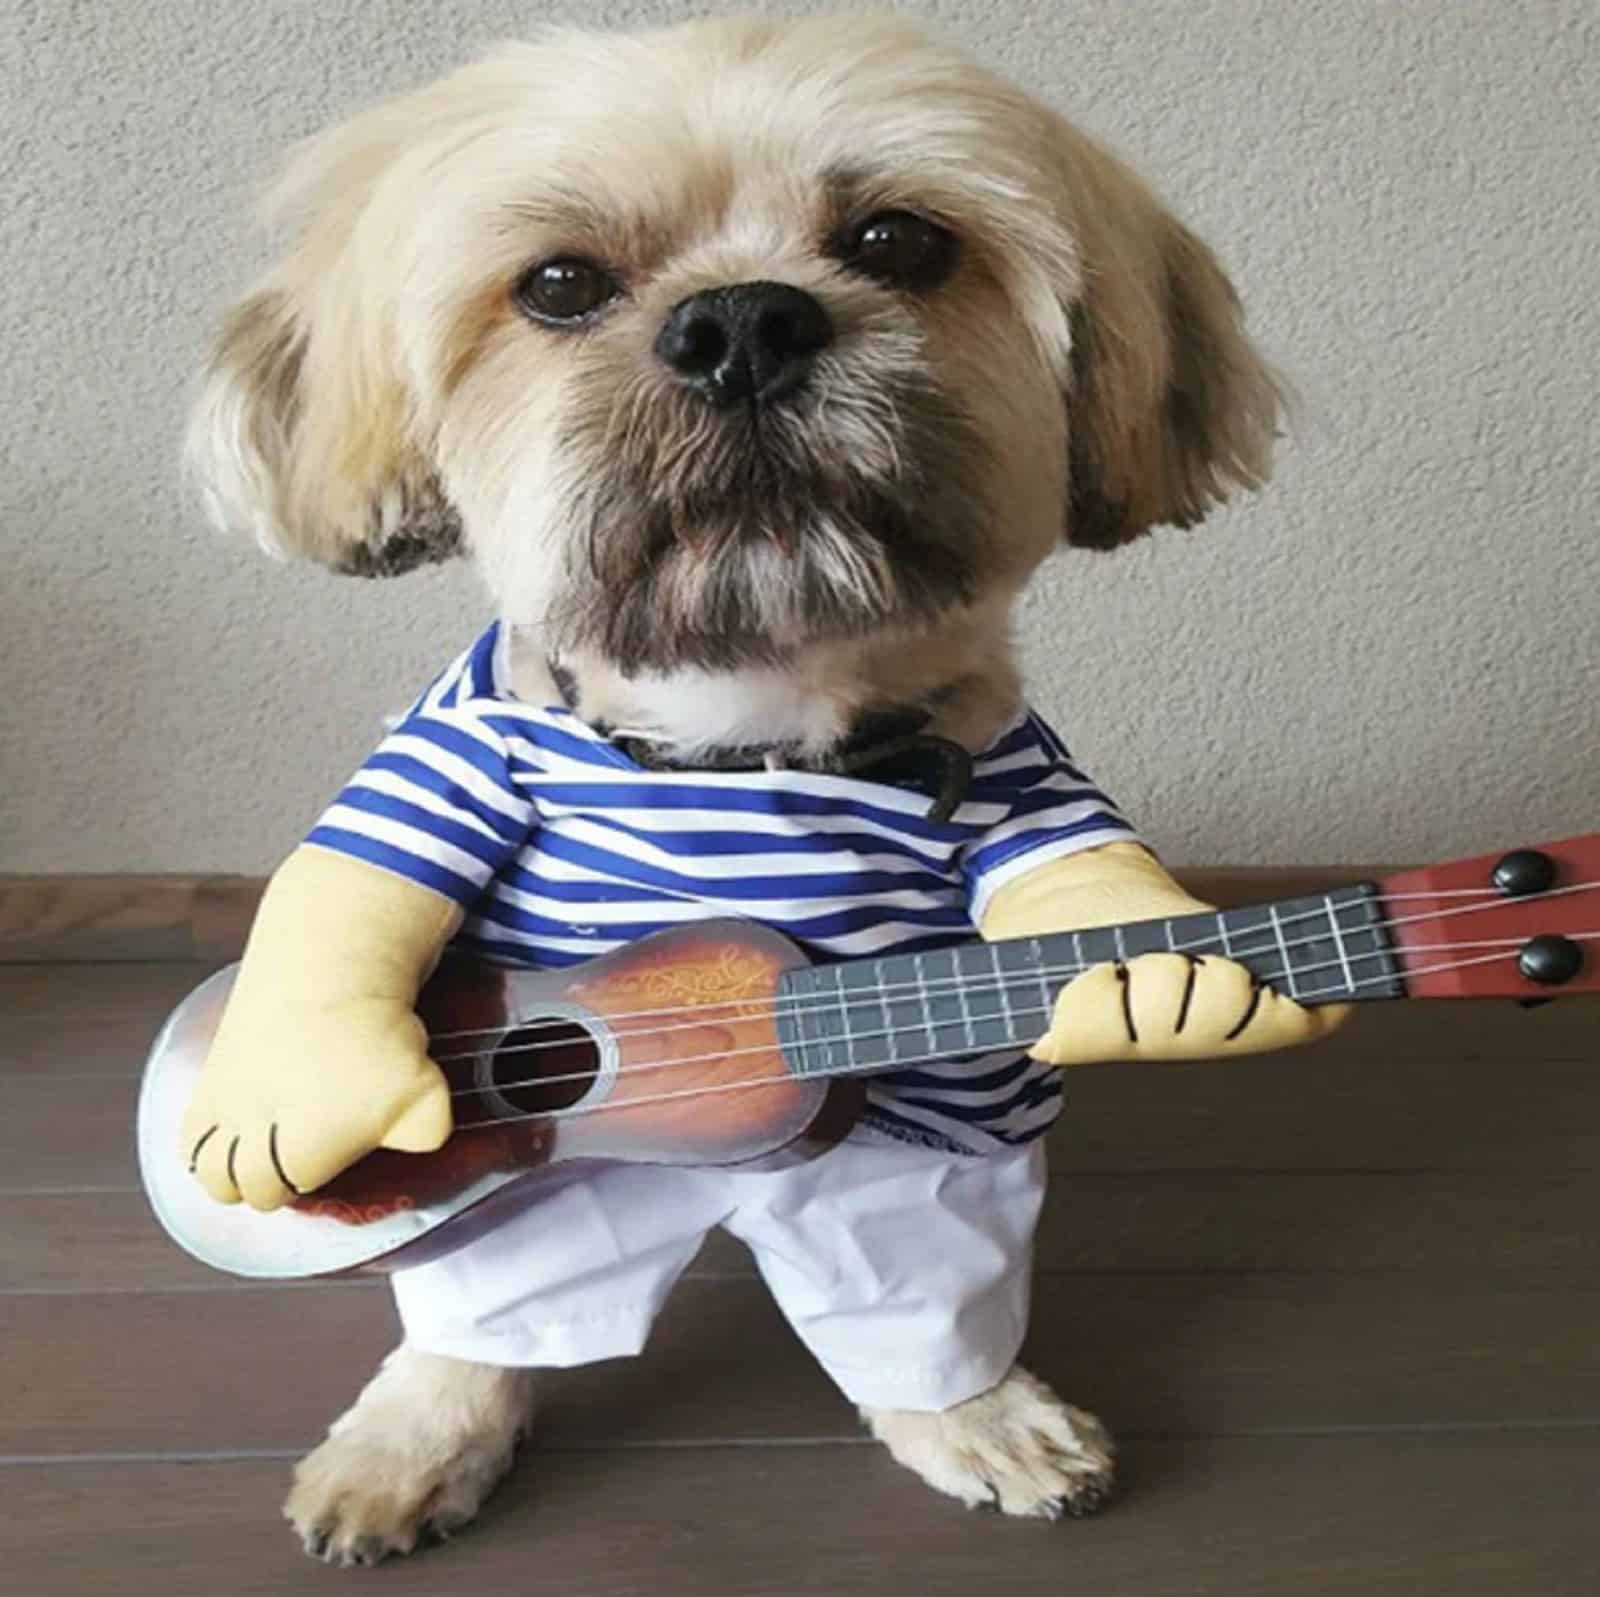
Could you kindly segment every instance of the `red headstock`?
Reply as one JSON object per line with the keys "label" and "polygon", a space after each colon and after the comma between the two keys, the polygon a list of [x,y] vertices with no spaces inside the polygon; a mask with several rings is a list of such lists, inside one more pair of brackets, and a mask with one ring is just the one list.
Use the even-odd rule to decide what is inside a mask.
{"label": "red headstock", "polygon": [[[1386,921],[1410,997],[1545,997],[1600,991],[1600,834],[1590,834],[1529,849],[1490,854],[1390,876],[1378,881]],[[1558,976],[1575,963],[1575,973],[1557,980],[1535,980],[1525,971],[1538,967],[1541,953],[1546,976]],[[1534,938],[1555,939],[1528,954],[1527,946]]]}

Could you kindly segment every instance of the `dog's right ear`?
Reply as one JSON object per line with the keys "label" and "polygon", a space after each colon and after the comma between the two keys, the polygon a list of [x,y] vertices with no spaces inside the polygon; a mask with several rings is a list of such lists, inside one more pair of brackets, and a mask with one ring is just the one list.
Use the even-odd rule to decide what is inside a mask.
{"label": "dog's right ear", "polygon": [[1066,159],[1064,185],[1081,255],[1081,293],[1071,308],[1073,353],[1068,397],[1071,477],[1066,540],[1075,546],[1106,549],[1128,542],[1156,526],[1193,527],[1238,490],[1257,490],[1267,479],[1286,395],[1279,380],[1246,333],[1239,298],[1211,251],[1121,162],[1075,130],[1061,125],[1056,148]]}
{"label": "dog's right ear", "polygon": [[[354,234],[380,167],[372,140],[351,139],[355,124],[312,141],[292,167],[278,198],[301,211],[303,236],[283,263],[227,316],[212,351],[188,430],[186,459],[212,520],[225,530],[245,532],[273,554],[311,558],[345,574],[394,575],[461,552],[461,520],[444,493],[417,422],[387,314],[385,284],[363,280]],[[347,149],[364,159],[340,159]]]}

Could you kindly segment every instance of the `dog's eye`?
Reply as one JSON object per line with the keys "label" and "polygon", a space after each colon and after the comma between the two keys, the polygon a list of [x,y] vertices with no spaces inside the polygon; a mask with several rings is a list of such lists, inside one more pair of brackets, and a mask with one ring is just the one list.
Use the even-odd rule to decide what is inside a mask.
{"label": "dog's eye", "polygon": [[839,255],[848,267],[890,285],[918,292],[930,291],[945,280],[955,265],[958,248],[957,240],[946,228],[910,212],[888,211],[871,217],[847,236]]}
{"label": "dog's eye", "polygon": [[549,324],[572,324],[589,317],[620,294],[622,288],[611,275],[595,263],[580,258],[562,257],[541,263],[531,268],[518,280],[514,293],[516,304],[530,319]]}

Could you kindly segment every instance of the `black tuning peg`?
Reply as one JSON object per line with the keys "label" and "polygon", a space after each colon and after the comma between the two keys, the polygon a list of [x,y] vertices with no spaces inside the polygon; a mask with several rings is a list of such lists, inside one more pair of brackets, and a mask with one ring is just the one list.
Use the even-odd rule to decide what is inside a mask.
{"label": "black tuning peg", "polygon": [[1571,980],[1583,968],[1584,958],[1581,946],[1570,939],[1555,935],[1541,935],[1533,938],[1524,945],[1518,957],[1518,966],[1521,974],[1528,980],[1546,986],[1557,986]]}
{"label": "black tuning peg", "polygon": [[1493,886],[1506,897],[1525,897],[1545,892],[1554,884],[1556,877],[1556,864],[1546,855],[1535,850],[1518,850],[1507,854],[1495,866],[1491,878]]}

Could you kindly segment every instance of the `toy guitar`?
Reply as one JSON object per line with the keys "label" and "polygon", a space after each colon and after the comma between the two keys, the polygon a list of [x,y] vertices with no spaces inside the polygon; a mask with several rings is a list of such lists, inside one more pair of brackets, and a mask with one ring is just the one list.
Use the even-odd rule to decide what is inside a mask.
{"label": "toy guitar", "polygon": [[142,1083],[138,1135],[142,1178],[160,1220],[179,1243],[204,1262],[247,1277],[297,1277],[414,1263],[450,1250],[538,1194],[537,1173],[580,1159],[720,1165],[810,1156],[848,1131],[867,1074],[956,1055],[1028,1049],[1045,1033],[1061,986],[1090,965],[1164,951],[1227,956],[1303,1004],[1398,998],[1542,997],[1600,989],[1600,867],[1600,834],[1409,872],[1319,896],[1119,926],[814,966],[786,936],[741,920],[710,920],[655,934],[579,967],[546,972],[446,959],[417,1004],[454,1100],[455,1135],[434,1154],[372,1153],[315,1193],[272,1215],[212,1202],[178,1157],[178,1128],[234,975],[221,970],[179,1006],[156,1041]]}

